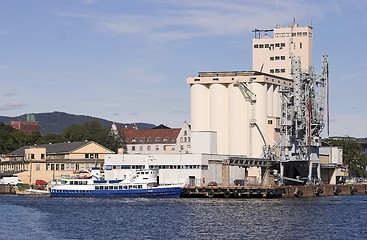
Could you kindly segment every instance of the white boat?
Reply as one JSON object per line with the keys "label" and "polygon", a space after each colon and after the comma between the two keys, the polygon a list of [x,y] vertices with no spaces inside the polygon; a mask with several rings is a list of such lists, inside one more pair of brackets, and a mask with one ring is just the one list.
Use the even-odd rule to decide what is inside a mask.
{"label": "white boat", "polygon": [[183,185],[171,185],[159,186],[157,182],[158,169],[150,169],[147,163],[144,169],[138,170],[134,173],[123,180],[105,180],[101,178],[99,168],[93,168],[91,173],[91,178],[66,178],[60,179],[50,185],[50,193],[51,197],[118,197],[141,198],[179,198],[183,189]]}

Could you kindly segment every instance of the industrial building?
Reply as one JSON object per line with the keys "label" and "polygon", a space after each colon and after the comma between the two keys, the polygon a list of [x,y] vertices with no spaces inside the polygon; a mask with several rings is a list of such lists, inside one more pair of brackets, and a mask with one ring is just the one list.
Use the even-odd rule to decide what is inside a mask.
{"label": "industrial building", "polygon": [[[160,183],[179,183],[178,178],[195,185],[202,185],[211,180],[221,184],[236,184],[242,180],[246,184],[274,184],[273,176],[277,177],[282,185],[284,179],[298,183],[315,181],[321,181],[322,176],[328,183],[335,182],[336,175],[335,168],[340,165],[340,158],[333,166],[333,157],[339,157],[325,151],[322,164],[328,167],[327,172],[322,173],[319,150],[321,145],[320,134],[324,126],[324,104],[328,70],[327,57],[323,57],[323,73],[319,77],[313,73],[312,62],[313,28],[309,26],[300,26],[295,23],[289,26],[283,27],[276,26],[273,30],[254,30],[253,42],[252,71],[200,72],[196,76],[186,78],[190,88],[191,132],[191,154],[151,154],[148,158],[156,160],[151,164],[160,169]],[[143,165],[146,155],[124,154],[126,155],[107,155],[105,159],[107,177],[119,178],[133,169]]]}

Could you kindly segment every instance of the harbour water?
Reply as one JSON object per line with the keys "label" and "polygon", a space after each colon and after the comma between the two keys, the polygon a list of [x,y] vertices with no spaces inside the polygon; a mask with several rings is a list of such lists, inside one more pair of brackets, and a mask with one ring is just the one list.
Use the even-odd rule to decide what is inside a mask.
{"label": "harbour water", "polygon": [[0,195],[0,210],[1,216],[0,239],[324,239],[367,239],[367,195],[360,195],[277,199],[132,199],[110,198],[52,198],[44,196],[28,196]]}

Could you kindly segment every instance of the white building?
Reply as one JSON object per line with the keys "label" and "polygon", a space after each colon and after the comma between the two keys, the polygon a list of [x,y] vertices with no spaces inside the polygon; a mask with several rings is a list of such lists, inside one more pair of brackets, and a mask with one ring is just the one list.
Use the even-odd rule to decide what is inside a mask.
{"label": "white building", "polygon": [[[253,71],[234,71],[232,72],[200,72],[197,77],[191,77],[187,78],[187,82],[190,86],[191,104],[191,120],[192,142],[201,142],[195,140],[198,132],[212,132],[216,133],[216,152],[205,152],[208,153],[213,153],[235,155],[244,155],[250,157],[263,157],[263,145],[274,145],[279,138],[280,100],[279,89],[283,86],[292,87],[292,81],[289,79],[268,74],[265,74]],[[197,147],[193,145],[193,150]]]}
{"label": "white building", "polygon": [[[206,185],[211,182],[215,182],[220,185],[232,185],[238,182],[242,182],[249,185],[253,184],[258,185],[261,179],[254,177],[247,177],[246,168],[241,168],[237,166],[229,166],[223,165],[223,160],[228,159],[228,156],[215,155],[209,154],[156,154],[152,155],[134,154],[110,154],[105,157],[105,179],[122,179],[131,174],[137,169],[143,168],[147,159],[151,159],[154,161],[149,162],[150,167],[159,169],[159,184],[171,184],[184,183],[192,185]],[[261,171],[259,167],[257,171]]]}

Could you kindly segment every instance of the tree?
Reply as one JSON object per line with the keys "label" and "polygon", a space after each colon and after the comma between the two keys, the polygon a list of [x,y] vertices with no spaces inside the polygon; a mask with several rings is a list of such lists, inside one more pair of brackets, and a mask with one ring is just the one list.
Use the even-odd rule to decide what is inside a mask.
{"label": "tree", "polygon": [[361,147],[360,143],[356,140],[351,139],[345,140],[325,139],[325,141],[333,146],[337,146],[342,148],[343,150],[343,163],[347,165],[348,165],[348,167],[349,175],[355,177],[367,177],[366,166],[367,168],[367,157],[361,153]]}
{"label": "tree", "polygon": [[37,144],[59,143],[67,141],[63,134],[49,133],[39,138],[38,137]]}
{"label": "tree", "polygon": [[80,125],[74,124],[70,126],[64,130],[64,136],[67,141],[82,141],[89,140],[94,141],[99,144],[116,152],[121,145],[117,139],[109,135],[110,129],[101,125],[98,121],[91,121]]}
{"label": "tree", "polygon": [[27,134],[29,133],[24,133],[6,124],[2,123],[0,123],[0,154],[6,154],[26,145],[31,145],[35,143],[40,136],[40,134],[35,132],[36,133]]}

